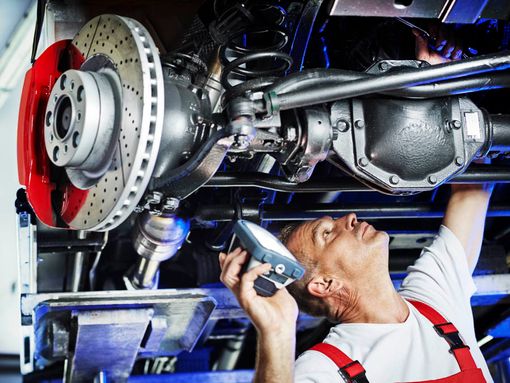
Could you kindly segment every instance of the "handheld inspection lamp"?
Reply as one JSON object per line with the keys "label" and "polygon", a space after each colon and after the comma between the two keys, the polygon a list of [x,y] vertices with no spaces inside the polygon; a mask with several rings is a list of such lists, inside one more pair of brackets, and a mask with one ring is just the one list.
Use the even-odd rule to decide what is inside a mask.
{"label": "handheld inspection lamp", "polygon": [[247,271],[263,263],[270,263],[272,267],[269,272],[257,278],[254,283],[254,287],[258,294],[262,296],[272,296],[280,289],[303,277],[305,270],[287,248],[273,235],[270,232],[256,224],[243,220],[237,220],[233,229],[242,246],[251,256],[246,266]]}

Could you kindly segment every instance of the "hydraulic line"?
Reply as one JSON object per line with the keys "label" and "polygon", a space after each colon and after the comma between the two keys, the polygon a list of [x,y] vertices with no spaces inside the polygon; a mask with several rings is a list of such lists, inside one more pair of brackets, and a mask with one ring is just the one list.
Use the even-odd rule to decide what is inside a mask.
{"label": "hydraulic line", "polygon": [[[489,55],[417,69],[406,68],[395,72],[390,72],[371,78],[354,80],[339,84],[334,83],[325,85],[318,89],[309,89],[277,95],[274,91],[265,92],[266,108],[271,112],[277,110],[287,110],[302,107],[375,93],[377,93],[441,81],[469,76],[506,69],[510,68],[510,52],[506,52]],[[283,86],[286,82],[282,82],[279,86]]]}

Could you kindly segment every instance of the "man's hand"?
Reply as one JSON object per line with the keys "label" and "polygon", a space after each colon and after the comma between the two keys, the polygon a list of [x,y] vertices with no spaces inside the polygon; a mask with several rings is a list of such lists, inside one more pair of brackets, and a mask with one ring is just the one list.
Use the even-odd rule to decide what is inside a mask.
{"label": "man's hand", "polygon": [[259,334],[258,342],[254,383],[291,383],[293,379],[293,371],[295,352],[295,329],[298,312],[297,303],[284,287],[271,297],[264,297],[258,296],[254,288],[254,282],[257,277],[271,270],[271,264],[262,264],[248,271],[241,275],[243,265],[248,261],[249,255],[246,251],[238,248],[229,254],[220,253],[219,260],[222,271],[220,279],[234,294],[241,306],[246,312],[257,329]]}
{"label": "man's hand", "polygon": [[486,214],[493,187],[493,184],[451,184],[452,194],[450,198],[444,218],[443,224],[454,233],[461,243],[465,251],[471,273],[475,268],[479,257],[483,236]]}
{"label": "man's hand", "polygon": [[459,60],[462,56],[463,51],[460,44],[451,33],[447,34],[447,29],[443,27],[434,26],[430,28],[430,34],[436,38],[435,46],[430,46],[430,42],[417,31],[413,29],[413,33],[416,38],[416,57],[418,60],[427,61],[429,64],[434,65],[444,63],[453,60]]}
{"label": "man's hand", "polygon": [[222,271],[220,279],[234,294],[242,308],[245,310],[260,334],[265,334],[270,335],[284,332],[294,334],[298,310],[296,302],[285,288],[280,289],[273,297],[262,297],[257,294],[254,288],[254,281],[261,275],[271,270],[271,264],[262,264],[240,275],[243,265],[249,260],[249,254],[240,248],[238,248],[228,254],[220,253],[219,260]]}

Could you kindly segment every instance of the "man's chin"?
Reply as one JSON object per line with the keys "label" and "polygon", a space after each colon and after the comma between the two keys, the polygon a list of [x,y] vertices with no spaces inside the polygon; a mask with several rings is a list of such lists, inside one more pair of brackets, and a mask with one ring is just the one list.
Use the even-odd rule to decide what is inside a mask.
{"label": "man's chin", "polygon": [[379,245],[387,247],[389,246],[389,236],[386,232],[382,231],[376,231],[374,235],[374,242],[377,242]]}

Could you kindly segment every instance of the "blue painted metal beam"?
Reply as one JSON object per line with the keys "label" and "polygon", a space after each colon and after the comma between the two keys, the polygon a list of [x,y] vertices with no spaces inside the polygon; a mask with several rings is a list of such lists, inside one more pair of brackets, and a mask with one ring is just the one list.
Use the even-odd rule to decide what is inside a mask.
{"label": "blue painted metal beam", "polygon": [[205,383],[251,383],[254,375],[254,370],[235,370],[233,371],[198,372],[155,375],[132,376],[128,380],[129,383]]}

